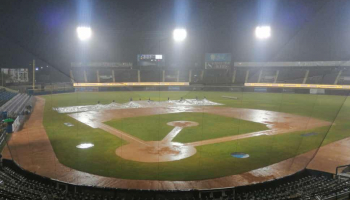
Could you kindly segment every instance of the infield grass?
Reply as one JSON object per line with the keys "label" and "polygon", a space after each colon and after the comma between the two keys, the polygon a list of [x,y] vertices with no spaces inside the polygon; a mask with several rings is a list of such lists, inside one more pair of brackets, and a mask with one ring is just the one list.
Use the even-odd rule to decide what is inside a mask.
{"label": "infield grass", "polygon": [[265,130],[269,129],[263,124],[227,117],[212,114],[185,112],[183,113],[178,113],[157,115],[140,117],[135,117],[116,120],[105,122],[108,125],[141,139],[145,141],[160,141],[175,127],[167,125],[168,122],[177,121],[191,121],[196,122],[200,125],[197,126],[184,128],[173,140],[175,142],[187,143],[210,139],[242,134]]}

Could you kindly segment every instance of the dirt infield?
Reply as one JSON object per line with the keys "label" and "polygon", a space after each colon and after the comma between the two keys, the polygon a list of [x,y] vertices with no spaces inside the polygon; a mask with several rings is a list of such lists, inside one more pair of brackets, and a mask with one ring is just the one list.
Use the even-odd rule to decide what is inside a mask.
{"label": "dirt infield", "polygon": [[188,145],[175,142],[171,142],[183,128],[195,126],[199,125],[197,122],[183,121],[175,121],[167,123],[167,124],[175,128],[165,137],[160,141],[154,141],[148,142],[142,141],[141,143],[134,141],[126,145],[120,147],[116,150],[116,154],[121,157],[125,159],[130,160],[141,162],[166,162],[178,160],[186,158],[193,155],[198,151],[192,145]]}
{"label": "dirt infield", "polygon": [[[250,109],[230,108],[225,107],[205,106],[201,107],[195,106],[168,106],[166,107],[158,107],[154,108],[150,107],[124,110],[113,109],[111,110],[91,111],[69,114],[69,116],[93,128],[100,128],[124,140],[128,141],[129,144],[120,147],[116,150],[116,154],[124,159],[142,162],[167,162],[187,158],[197,153],[194,147],[199,146],[224,142],[265,135],[275,135],[297,131],[301,131],[314,128],[331,125],[331,123],[326,121],[297,115],[270,111]],[[265,124],[270,129],[267,130],[249,133],[194,142],[188,143],[175,143],[171,140],[184,128],[198,125],[198,123],[192,122],[170,122],[167,124],[176,127],[161,141],[144,141],[119,130],[104,124],[104,122],[114,119],[118,119],[130,117],[147,116],[158,114],[180,113],[181,112],[192,112],[213,114]]]}
{"label": "dirt infield", "polygon": [[[316,150],[311,151],[275,164],[241,174],[212,179],[196,181],[169,181],[129,180],[105,177],[94,175],[69,168],[61,164],[57,159],[48,137],[42,124],[45,100],[37,96],[37,101],[32,114],[25,125],[23,130],[13,135],[9,143],[11,151],[11,156],[7,147],[4,151],[4,157],[8,158],[12,157],[16,162],[24,168],[34,173],[74,184],[95,185],[95,186],[137,189],[172,190],[179,189],[205,189],[245,185],[265,181],[285,176],[296,172],[306,167]],[[260,123],[265,123],[272,130],[256,133],[251,133],[242,135],[203,141],[190,144],[194,146],[215,143],[222,141],[238,139],[246,137],[252,137],[261,134],[280,134],[296,130],[303,130],[324,125],[329,125],[329,122],[313,119],[287,114],[279,115],[275,112],[256,110],[223,108],[213,109],[207,108],[196,108],[201,112],[205,112],[244,119],[249,118],[250,121],[257,121]],[[144,112],[135,109],[128,112],[124,111],[122,115],[116,115],[111,111],[107,111],[103,113],[94,113],[99,116],[104,116],[104,120],[126,117],[174,112],[190,111],[188,108],[184,108],[176,109],[172,108],[151,110],[146,107]],[[103,122],[92,121],[87,117],[93,113],[83,113],[78,115],[83,122],[95,128],[99,127],[108,132],[116,135],[129,142],[136,143],[139,139],[115,129],[109,129],[109,126],[103,126]],[[341,149],[336,149],[336,151],[349,151],[349,139],[344,139],[321,148],[319,153],[333,151],[338,144],[343,144]],[[342,159],[338,160],[337,164],[348,164],[350,157],[345,157]],[[320,169],[317,165],[318,155],[315,160],[311,163],[312,169]],[[295,116],[298,122],[287,122],[294,116]],[[333,168],[329,171],[334,170],[332,165],[325,165]],[[170,136],[165,141],[169,141]],[[145,142],[141,140],[138,142]]]}

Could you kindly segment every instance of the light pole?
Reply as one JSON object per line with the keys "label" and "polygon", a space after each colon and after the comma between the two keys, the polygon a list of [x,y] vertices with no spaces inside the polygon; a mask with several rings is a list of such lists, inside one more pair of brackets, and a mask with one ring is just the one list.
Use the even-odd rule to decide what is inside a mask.
{"label": "light pole", "polygon": [[35,59],[33,59],[33,87],[32,85],[33,89],[33,93],[34,93],[35,87]]}
{"label": "light pole", "polygon": [[[175,28],[172,33],[173,39],[176,43],[182,43],[187,37],[187,30],[184,28]],[[164,40],[169,38],[169,36],[166,37],[162,39],[159,39],[159,54],[162,55],[161,50],[161,42]],[[165,70],[164,65],[165,67],[165,60],[164,62],[162,77],[162,81],[165,81]],[[160,68],[159,63],[157,63],[158,68]],[[164,58],[163,56],[162,59]]]}

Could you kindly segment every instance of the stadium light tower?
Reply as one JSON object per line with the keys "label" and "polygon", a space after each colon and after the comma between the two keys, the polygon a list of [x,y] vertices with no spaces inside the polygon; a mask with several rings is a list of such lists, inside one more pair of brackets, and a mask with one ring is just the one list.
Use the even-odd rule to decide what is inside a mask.
{"label": "stadium light tower", "polygon": [[257,26],[255,30],[255,34],[256,38],[261,39],[267,39],[271,37],[271,27],[269,26]]}
{"label": "stadium light tower", "polygon": [[182,28],[176,28],[178,29],[174,29],[173,34],[173,39],[177,42],[181,42],[185,40],[187,36],[187,32],[186,29]]}
{"label": "stadium light tower", "polygon": [[92,35],[92,32],[90,27],[83,26],[79,26],[78,28],[77,26],[77,30],[76,28],[78,38],[82,41],[85,41],[90,39]]}

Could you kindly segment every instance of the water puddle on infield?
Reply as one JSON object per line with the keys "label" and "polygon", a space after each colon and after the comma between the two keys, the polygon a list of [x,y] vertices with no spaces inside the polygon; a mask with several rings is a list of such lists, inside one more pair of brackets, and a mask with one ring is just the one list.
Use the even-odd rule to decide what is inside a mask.
{"label": "water puddle on infield", "polygon": [[77,145],[76,148],[85,149],[90,148],[94,146],[94,144],[90,143],[84,143]]}
{"label": "water puddle on infield", "polygon": [[248,158],[249,156],[250,155],[245,153],[239,152],[235,152],[230,154],[232,155],[230,156],[237,158]]}

